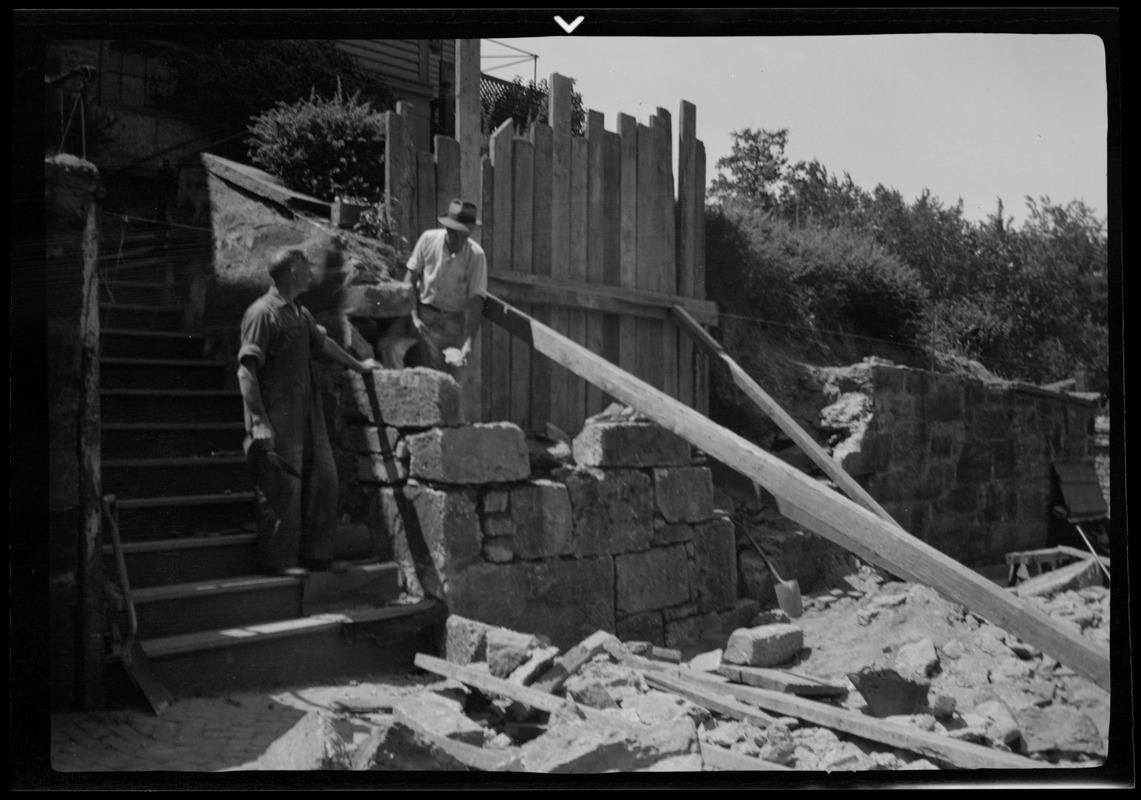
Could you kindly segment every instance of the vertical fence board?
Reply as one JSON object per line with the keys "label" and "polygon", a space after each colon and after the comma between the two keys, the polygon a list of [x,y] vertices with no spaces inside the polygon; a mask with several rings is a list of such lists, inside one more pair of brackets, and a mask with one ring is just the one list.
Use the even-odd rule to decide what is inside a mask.
{"label": "vertical fence board", "polygon": [[[587,227],[588,154],[587,141],[583,137],[571,136],[571,207],[569,278],[573,281],[581,282],[586,280],[587,258]],[[578,432],[585,418],[586,383],[582,378],[572,375],[570,379],[570,415],[566,421],[566,427],[559,425],[569,433]],[[570,310],[569,315],[569,336],[574,342],[585,346],[585,313],[580,310]]]}
{"label": "vertical fence board", "polygon": [[405,121],[398,112],[390,111],[385,113],[386,143],[385,193],[388,214],[396,228],[398,236],[407,240],[403,243],[397,242],[397,249],[409,250],[415,239],[405,206],[413,200],[409,196],[409,181],[405,174],[413,169],[414,163],[409,163],[406,157],[405,138]]}
{"label": "vertical fence board", "polygon": [[414,232],[417,237],[425,231],[438,226],[437,219],[441,212],[437,211],[436,192],[436,165],[432,154],[426,151],[422,151],[417,154],[416,175],[416,208]]}
{"label": "vertical fence board", "polygon": [[[656,141],[657,137],[652,118],[650,126],[638,125],[637,258],[637,288],[652,291],[657,291],[661,246],[659,211],[660,207]],[[634,374],[660,390],[663,385],[663,370],[662,321],[641,319],[637,321],[638,333],[638,348],[637,367]]]}
{"label": "vertical fence board", "polygon": [[[480,191],[483,228],[481,234],[481,245],[485,252],[489,272],[496,271],[496,259],[495,234],[496,228],[494,195],[495,181],[495,172],[489,156],[483,156],[480,165]],[[485,321],[481,322],[481,352],[479,361],[481,421],[495,421],[499,419],[492,415],[492,389],[493,385],[491,365],[493,361],[499,358],[493,343],[494,330],[499,327]]]}
{"label": "vertical fence board", "polygon": [[[603,137],[603,256],[603,284],[617,286],[621,284],[620,266],[621,204],[621,140],[617,133],[605,131]],[[606,313],[603,317],[603,357],[617,365],[620,360],[620,316]],[[605,407],[613,402],[613,398],[604,393],[601,404]]]}
{"label": "vertical fence board", "polygon": [[[670,113],[666,109],[658,108],[655,119],[658,136],[658,156],[657,161],[659,190],[661,194],[659,205],[661,229],[661,257],[658,280],[659,291],[671,295],[676,294],[675,211],[672,145],[672,123]],[[678,338],[680,333],[668,318],[662,322],[663,358],[663,388],[665,392],[676,398],[678,394]]]}
{"label": "vertical fence board", "polygon": [[[459,196],[480,204],[482,212],[480,177],[482,168],[480,154],[481,136],[480,59],[481,39],[456,39],[455,52],[455,82],[456,86],[455,105],[455,136],[460,146],[460,175]],[[471,236],[473,240],[482,244],[482,229],[476,229]]]}
{"label": "vertical fence board", "polygon": [[438,214],[445,214],[452,199],[458,198],[460,194],[461,171],[460,158],[460,143],[453,139],[437,135],[434,139],[435,143],[436,175],[435,204],[439,210]]}
{"label": "vertical fence board", "polygon": [[[534,215],[534,144],[521,138],[515,138],[511,144],[514,162],[513,231],[512,260],[513,272],[520,274],[530,274],[532,270]],[[513,337],[511,359],[511,381],[510,420],[526,430],[530,428],[530,390],[532,349],[522,340]],[[531,304],[520,304],[520,311],[531,314]]]}
{"label": "vertical fence board", "polygon": [[[696,201],[695,216],[697,220],[696,233],[696,243],[694,261],[694,296],[700,299],[705,299],[705,237],[704,210],[706,163],[705,147],[701,141],[696,142],[695,193]],[[705,354],[699,351],[696,355],[695,376],[695,408],[703,414],[709,415],[709,362]]]}
{"label": "vertical fence board", "polygon": [[[603,114],[589,109],[587,116],[586,138],[587,150],[587,247],[586,280],[593,284],[603,284],[605,278],[604,255],[604,147],[605,131]],[[604,343],[604,325],[602,312],[585,312],[584,316],[585,328],[585,345],[591,352],[602,355]],[[585,416],[588,417],[602,410],[602,390],[590,383],[585,385]]]}
{"label": "vertical fence board", "polygon": [[[676,230],[675,238],[677,270],[676,291],[681,296],[692,297],[694,292],[694,261],[696,241],[696,219],[694,210],[696,206],[696,109],[692,103],[681,101],[678,122],[678,175]],[[691,407],[695,407],[694,358],[694,343],[688,335],[678,330],[678,399]]]}
{"label": "vertical fence board", "polygon": [[[514,187],[512,144],[514,134],[513,121],[508,119],[491,135],[489,147],[494,171],[493,215],[495,228],[494,238],[495,264],[493,272],[510,272],[512,268],[513,227],[512,202]],[[493,326],[489,356],[490,370],[488,379],[491,385],[491,405],[488,421],[506,421],[511,419],[511,397],[510,393],[511,365],[511,335],[498,326]]]}
{"label": "vertical fence board", "polygon": [[[552,269],[552,237],[551,233],[552,215],[551,205],[552,183],[551,177],[553,136],[551,127],[543,123],[534,123],[531,134],[534,145],[534,179],[533,184],[534,212],[532,270],[535,275],[550,276]],[[538,430],[544,430],[546,422],[551,419],[551,372],[557,368],[549,359],[534,352],[531,359],[531,426]],[[531,315],[540,322],[547,325],[551,324],[553,313],[552,307],[535,305]]]}
{"label": "vertical fence board", "polygon": [[[620,155],[619,224],[619,286],[634,289],[637,285],[637,204],[638,188],[637,122],[633,117],[619,113],[618,122]],[[636,375],[638,355],[638,321],[630,316],[622,316],[619,321],[619,367]]]}
{"label": "vertical fence board", "polygon": [[[548,114],[552,129],[551,208],[551,277],[558,279],[570,279],[570,269],[571,121],[572,82],[567,78],[557,74],[551,74]],[[569,424],[573,416],[571,412],[571,385],[573,374],[560,365],[552,364],[550,368],[550,420],[571,434]],[[570,336],[570,310],[564,307],[551,308],[551,328],[565,336]]]}

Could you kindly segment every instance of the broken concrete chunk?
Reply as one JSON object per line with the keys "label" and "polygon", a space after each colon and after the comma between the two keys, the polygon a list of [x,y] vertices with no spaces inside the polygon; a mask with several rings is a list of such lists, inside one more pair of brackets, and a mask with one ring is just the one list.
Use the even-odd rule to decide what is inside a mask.
{"label": "broken concrete chunk", "polygon": [[767,726],[764,732],[765,742],[761,747],[759,757],[763,760],[782,765],[787,765],[792,761],[796,749],[796,745],[791,733],[788,728],[778,723]]}
{"label": "broken concrete chunk", "polygon": [[621,706],[626,716],[647,725],[658,725],[672,722],[681,718],[689,718],[699,725],[711,717],[708,711],[677,695],[657,690],[653,690],[648,693],[628,696],[622,702]]}
{"label": "broken concrete chunk", "polygon": [[1022,752],[1031,755],[1042,753],[1076,754],[1080,753],[1101,756],[1106,754],[1105,744],[1092,718],[1078,710],[1063,706],[1049,706],[1042,708],[1030,706],[1015,712],[1014,716],[1021,733],[1023,745]]}
{"label": "broken concrete chunk", "polygon": [[598,422],[585,425],[572,442],[572,450],[576,464],[583,466],[610,467],[659,467],[688,465],[691,460],[691,447],[685,440],[655,424],[649,423]]}
{"label": "broken concrete chunk", "polygon": [[973,709],[973,714],[986,720],[985,727],[987,740],[993,745],[998,744],[1009,747],[1017,743],[1021,735],[1019,726],[1010,710],[1005,704],[997,700],[992,700],[980,704]]}
{"label": "broken concrete chunk", "polygon": [[933,643],[928,637],[902,645],[896,653],[895,662],[896,669],[902,673],[910,672],[921,677],[929,677],[935,672],[938,666],[938,656]]}
{"label": "broken concrete chunk", "polygon": [[373,371],[367,377],[351,372],[352,392],[343,393],[349,410],[371,422],[401,428],[424,428],[458,426],[462,421],[459,385],[449,376],[436,370],[421,368]]}
{"label": "broken concrete chunk", "polygon": [[466,716],[460,703],[429,693],[404,698],[394,704],[394,714],[397,719],[411,727],[417,725],[434,735],[482,747],[484,740],[484,729]]}
{"label": "broken concrete chunk", "polygon": [[512,671],[508,677],[509,681],[527,686],[531,685],[553,665],[560,652],[558,648],[553,646],[547,647],[540,646],[533,649],[525,662]]}
{"label": "broken concrete chunk", "polygon": [[803,630],[797,626],[790,624],[774,624],[735,630],[730,636],[722,657],[725,663],[766,667],[775,666],[789,660],[803,648]]}
{"label": "broken concrete chunk", "polygon": [[770,609],[759,612],[752,621],[752,627],[775,624],[791,624],[791,619],[786,612],[779,608],[777,609]]}
{"label": "broken concrete chunk", "polygon": [[492,628],[487,631],[487,660],[492,676],[505,678],[526,661],[532,649],[539,646],[538,640],[533,635],[517,632],[502,628]]}
{"label": "broken concrete chunk", "polygon": [[679,719],[663,725],[633,727],[626,725],[610,725],[601,720],[570,722],[550,727],[547,732],[521,747],[521,763],[524,771],[542,773],[571,773],[588,774],[631,771],[645,769],[665,759],[699,753],[695,724],[689,719]]}
{"label": "broken concrete chunk", "polygon": [[258,770],[293,770],[298,771],[321,770],[348,770],[353,768],[347,746],[335,729],[331,716],[317,712],[309,712],[284,734],[272,743],[256,762]]}
{"label": "broken concrete chunk", "polygon": [[452,614],[447,618],[445,626],[445,660],[460,665],[466,665],[487,660],[487,633],[494,626]]}
{"label": "broken concrete chunk", "polygon": [[506,422],[476,424],[455,428],[436,428],[409,436],[405,439],[410,458],[409,473],[416,478],[445,483],[462,484],[500,483],[526,479],[530,474],[530,465],[524,432],[517,426]]}
{"label": "broken concrete chunk", "polygon": [[721,664],[723,652],[722,648],[698,654],[691,658],[687,665],[689,669],[699,672],[715,672]]}
{"label": "broken concrete chunk", "polygon": [[866,702],[870,711],[877,717],[883,717],[913,713],[919,708],[925,707],[930,684],[928,680],[912,674],[901,674],[893,668],[872,666],[847,675],[849,679]]}

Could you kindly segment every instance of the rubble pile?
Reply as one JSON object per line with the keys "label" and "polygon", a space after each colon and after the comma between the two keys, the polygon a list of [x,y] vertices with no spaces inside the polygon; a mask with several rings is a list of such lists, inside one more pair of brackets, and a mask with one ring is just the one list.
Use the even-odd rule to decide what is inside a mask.
{"label": "rubble pile", "polygon": [[[447,620],[443,658],[417,655],[416,665],[439,681],[387,701],[338,705],[332,712],[311,712],[259,759],[258,769],[421,770],[517,771],[535,773],[761,770],[858,771],[1097,766],[1105,761],[1109,695],[1046,655],[923,586],[889,580],[865,566],[848,577],[848,589],[827,588],[805,599],[805,615],[793,620],[777,608],[760,612],[748,625],[731,632],[721,649],[687,654],[599,631],[564,653],[541,637],[492,626],[453,615]],[[1076,626],[1097,640],[1109,635],[1108,589],[1096,585],[1035,596],[1032,601],[1061,624]]]}

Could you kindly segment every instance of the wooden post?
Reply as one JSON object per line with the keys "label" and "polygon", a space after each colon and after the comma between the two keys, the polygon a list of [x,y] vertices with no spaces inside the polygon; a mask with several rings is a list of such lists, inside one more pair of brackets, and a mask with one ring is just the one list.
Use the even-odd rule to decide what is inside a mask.
{"label": "wooden post", "polygon": [[[513,268],[513,201],[514,183],[512,149],[514,134],[514,121],[509,119],[502,123],[490,138],[490,151],[492,164],[494,168],[494,229],[495,261],[490,273],[510,273]],[[511,419],[510,385],[511,375],[511,338],[501,331],[493,331],[490,352],[485,355],[490,361],[491,404],[487,421],[506,421]]]}
{"label": "wooden post", "polygon": [[[495,221],[495,171],[489,156],[483,156],[481,160],[481,180],[480,191],[482,220],[483,224],[481,242],[487,260],[489,275],[496,270]],[[497,417],[492,416],[493,401],[492,392],[492,363],[501,357],[496,352],[493,338],[496,334],[495,326],[482,324],[480,338],[481,342],[479,359],[480,383],[479,395],[480,399],[480,412],[478,419],[483,422],[496,421]]]}
{"label": "wooden post", "polygon": [[[481,136],[480,63],[480,39],[456,39],[455,83],[455,136],[460,148],[460,169],[459,194],[463,199],[481,203],[481,157],[480,152]],[[476,229],[472,234],[471,239],[482,244],[482,229]]]}
{"label": "wooden post", "polygon": [[[706,161],[704,144],[697,140],[696,147],[695,189],[696,245],[694,250],[693,285],[693,297],[700,299],[706,298],[705,285],[705,193]],[[709,414],[709,401],[708,360],[702,353],[695,353],[695,373],[694,408],[703,414]]]}
{"label": "wooden post", "polygon": [[[587,257],[587,237],[588,147],[587,142],[583,137],[571,136],[570,243],[569,278],[576,283],[586,281]],[[573,375],[570,380],[570,414],[561,429],[573,435],[579,431],[586,417],[586,383]],[[586,312],[572,309],[569,313],[569,338],[581,345],[586,343]]]}
{"label": "wooden post", "polygon": [[[603,283],[609,286],[616,287],[621,285],[620,237],[621,233],[621,138],[616,132],[605,131],[604,138],[603,234]],[[613,314],[605,314],[603,318],[603,356],[614,364],[620,363],[621,334],[620,317]],[[614,399],[605,394],[602,399],[603,408],[608,406]]]}
{"label": "wooden post", "polygon": [[[514,169],[512,272],[516,274],[530,274],[532,270],[534,206],[533,202],[534,182],[534,147],[532,143],[521,138],[514,138],[512,142]],[[531,352],[524,342],[514,341],[512,345],[511,366],[510,419],[525,430],[530,429]],[[521,310],[530,313],[531,304],[525,304]]]}
{"label": "wooden post", "polygon": [[441,212],[437,210],[436,189],[436,162],[431,153],[426,151],[417,152],[416,177],[416,210],[413,234],[417,237],[426,230],[438,227],[437,218]]}
{"label": "wooden post", "polygon": [[[704,222],[698,220],[695,210],[699,203],[696,194],[696,109],[692,103],[682,100],[679,111],[678,180],[676,227],[677,293],[684,297],[694,297],[694,274],[696,255],[697,225]],[[678,357],[679,363],[678,386],[678,399],[691,407],[695,407],[695,375],[694,346],[688,337],[682,336],[679,340]]]}
{"label": "wooden post", "polygon": [[[461,152],[459,143],[453,139],[437,135],[434,139],[435,145],[436,181],[434,196],[434,202],[437,209],[435,217],[445,213],[451,201],[460,196],[461,170]],[[436,220],[433,216],[433,228]]]}
{"label": "wooden post", "polygon": [[[590,109],[587,114],[586,138],[587,154],[587,171],[586,280],[593,284],[604,284],[604,158],[604,114]],[[604,344],[603,315],[598,312],[584,312],[584,345],[593,352],[602,355]],[[602,411],[602,392],[588,382],[585,386],[585,418]]]}
{"label": "wooden post", "polygon": [[[658,210],[661,235],[661,259],[658,268],[658,292],[677,295],[675,236],[675,215],[671,115],[666,109],[658,107],[655,118],[655,128],[657,136],[657,181],[659,188]],[[663,390],[674,397],[678,397],[678,332],[667,320],[661,327],[663,354]]]}
{"label": "wooden post", "polygon": [[[552,187],[552,157],[553,135],[551,127],[543,123],[534,123],[530,132],[534,147],[534,186],[533,191],[534,213],[532,267],[533,274],[547,277],[551,276],[552,250],[552,222],[551,209]],[[545,430],[546,423],[551,420],[551,374],[556,368],[548,359],[539,357],[531,359],[531,373],[530,410],[531,424],[536,430]],[[550,325],[553,317],[552,306],[535,303],[533,307],[532,315],[542,323]]]}
{"label": "wooden post", "polygon": [[[548,114],[552,130],[551,209],[551,278],[569,280],[570,269],[571,116],[572,80],[556,73],[551,75]],[[574,376],[556,364],[550,373],[550,420],[561,429],[569,431],[572,417],[571,408],[571,386]],[[570,310],[564,307],[556,306],[551,309],[551,327],[562,335],[570,335]]]}
{"label": "wooden post", "polygon": [[[650,126],[637,125],[638,190],[637,195],[637,287],[651,291],[659,291],[657,274],[661,249],[656,157],[656,135],[652,118]],[[657,388],[661,388],[663,384],[662,360],[664,356],[662,345],[662,323],[650,320],[638,320],[638,354],[635,374]]]}
{"label": "wooden post", "polygon": [[[637,226],[638,170],[637,143],[637,124],[634,118],[625,114],[619,114],[618,121],[620,145],[621,183],[620,187],[619,284],[627,288],[637,288],[638,241]],[[638,338],[640,329],[638,321],[628,316],[622,316],[619,321],[619,365],[628,372],[636,373],[638,366]]]}

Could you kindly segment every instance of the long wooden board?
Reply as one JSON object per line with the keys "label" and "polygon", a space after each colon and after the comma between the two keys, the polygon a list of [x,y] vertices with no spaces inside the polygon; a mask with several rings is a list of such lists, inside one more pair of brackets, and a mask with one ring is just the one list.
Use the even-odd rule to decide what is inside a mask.
{"label": "long wooden board", "polygon": [[807,528],[900,577],[930,587],[1031,644],[1108,691],[1110,687],[1109,650],[1055,624],[1049,617],[942,553],[759,448],[755,444],[713,422],[683,404],[523,314],[491,294],[484,308],[487,316],[538,351],[591,382],[774,494],[787,517],[794,511]]}
{"label": "long wooden board", "polygon": [[639,316],[659,320],[666,320],[670,309],[680,304],[691,316],[705,324],[718,325],[719,313],[716,304],[710,301],[698,300],[621,287],[598,286],[583,282],[506,272],[499,272],[490,276],[489,290],[511,303],[513,295],[520,298],[520,302],[541,303],[566,307],[578,307],[615,314]]}
{"label": "long wooden board", "polygon": [[820,469],[824,471],[851,499],[867,508],[887,522],[895,522],[887,511],[842,468],[769,394],[765,392],[700,324],[682,307],[673,307],[670,313],[677,323],[698,342],[712,358],[720,360],[729,370],[735,384],[749,399],[770,417],[784,433],[798,445]]}
{"label": "long wooden board", "polygon": [[793,671],[722,663],[718,667],[717,672],[734,682],[774,691],[803,696],[838,696],[846,694],[847,690],[844,685],[797,673]]}
{"label": "long wooden board", "polygon": [[556,659],[554,664],[530,687],[535,690],[553,693],[561,689],[566,680],[595,656],[604,652],[606,643],[617,638],[609,632],[598,630]]}
{"label": "long wooden board", "polygon": [[777,722],[776,718],[758,709],[727,696],[718,696],[716,692],[689,684],[684,681],[660,673],[650,673],[645,676],[647,681],[651,686],[677,694],[720,715],[734,719],[745,721],[763,729]]}

